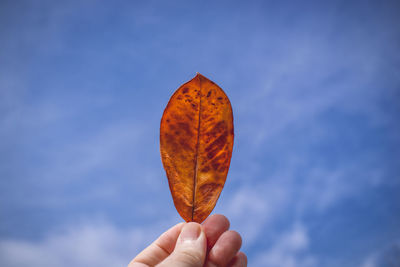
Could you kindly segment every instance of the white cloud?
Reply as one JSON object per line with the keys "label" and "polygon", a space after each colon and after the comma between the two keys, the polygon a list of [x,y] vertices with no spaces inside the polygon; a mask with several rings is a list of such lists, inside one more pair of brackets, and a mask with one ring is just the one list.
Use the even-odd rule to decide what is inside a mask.
{"label": "white cloud", "polygon": [[388,245],[381,248],[376,251],[373,252],[365,258],[360,267],[395,267],[400,266],[400,242],[398,239],[396,242],[388,244]]}
{"label": "white cloud", "polygon": [[376,255],[372,255],[368,257],[367,257],[362,264],[361,267],[378,267],[377,262]]}
{"label": "white cloud", "polygon": [[136,254],[153,241],[155,237],[155,233],[161,234],[166,229],[162,229],[161,225],[167,222],[158,223],[129,229],[119,229],[111,224],[105,222],[93,223],[94,222],[77,225],[72,225],[66,229],[59,231],[50,233],[43,239],[34,241],[20,240],[0,240],[0,265],[4,267],[18,267],[22,266],[41,267],[85,267],[89,266],[104,267],[109,267],[126,266],[129,262]]}
{"label": "white cloud", "polygon": [[283,234],[275,240],[273,245],[268,249],[259,253],[250,262],[250,266],[279,267],[309,267],[318,266],[316,258],[308,252],[309,246],[309,238],[305,228],[302,224],[298,223],[293,225],[291,229]]}
{"label": "white cloud", "polygon": [[270,183],[268,184],[262,184],[254,185],[254,187],[244,187],[240,188],[230,196],[226,196],[227,200],[224,200],[222,209],[224,210],[224,214],[235,224],[236,228],[245,239],[245,246],[250,246],[255,242],[257,242],[264,229],[271,223],[274,222],[274,217],[279,214],[290,199],[289,193],[285,188],[280,186],[277,184]]}

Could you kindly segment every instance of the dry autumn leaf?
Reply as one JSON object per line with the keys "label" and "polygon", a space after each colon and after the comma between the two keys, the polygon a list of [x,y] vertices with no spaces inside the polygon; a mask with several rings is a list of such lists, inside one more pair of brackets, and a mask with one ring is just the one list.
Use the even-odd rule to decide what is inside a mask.
{"label": "dry autumn leaf", "polygon": [[188,222],[193,221],[200,223],[206,219],[213,209],[218,199],[226,180],[231,158],[234,137],[232,108],[229,99],[220,87],[202,75],[198,73],[194,78],[177,89],[169,101],[161,120],[160,135],[160,147],[162,161],[169,181],[169,185],[176,209],[183,219]]}

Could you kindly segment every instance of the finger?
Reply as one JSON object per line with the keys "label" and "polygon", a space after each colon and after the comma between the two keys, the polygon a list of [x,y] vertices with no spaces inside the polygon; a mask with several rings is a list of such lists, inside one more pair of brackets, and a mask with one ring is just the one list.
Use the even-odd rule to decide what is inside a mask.
{"label": "finger", "polygon": [[223,233],[229,229],[230,223],[228,219],[224,216],[219,214],[215,214],[211,216],[203,223],[203,228],[205,233],[207,237],[207,245],[208,249],[211,249],[221,235]]}
{"label": "finger", "polygon": [[237,253],[231,261],[228,266],[231,267],[246,267],[247,265],[247,256],[241,251]]}
{"label": "finger", "polygon": [[206,255],[206,237],[201,225],[197,223],[191,222],[186,224],[185,224],[179,236],[174,250],[172,254],[163,261],[159,266],[168,267],[174,266],[175,267],[203,267]]}
{"label": "finger", "polygon": [[209,266],[227,266],[238,252],[241,246],[242,241],[240,235],[235,231],[225,231],[220,237],[210,251],[208,258]]}
{"label": "finger", "polygon": [[179,223],[171,228],[165,232],[155,241],[132,260],[128,267],[141,266],[154,266],[162,261],[171,254],[175,247],[176,242],[180,233],[185,223]]}

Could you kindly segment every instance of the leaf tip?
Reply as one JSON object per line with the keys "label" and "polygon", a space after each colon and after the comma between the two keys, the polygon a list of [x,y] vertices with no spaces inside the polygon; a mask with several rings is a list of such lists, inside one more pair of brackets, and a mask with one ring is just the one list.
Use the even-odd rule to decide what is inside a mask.
{"label": "leaf tip", "polygon": [[205,76],[198,72],[196,72],[196,75],[197,76],[193,77],[199,81],[204,81],[209,80],[209,79],[205,77]]}

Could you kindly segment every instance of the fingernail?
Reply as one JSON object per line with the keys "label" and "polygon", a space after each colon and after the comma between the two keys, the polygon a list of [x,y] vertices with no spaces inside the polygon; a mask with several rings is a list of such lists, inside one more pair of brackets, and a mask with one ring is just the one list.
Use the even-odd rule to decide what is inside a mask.
{"label": "fingernail", "polygon": [[189,222],[191,223],[187,223],[183,228],[180,234],[180,240],[185,241],[189,241],[198,240],[196,239],[200,236],[201,230],[201,226],[197,223]]}

